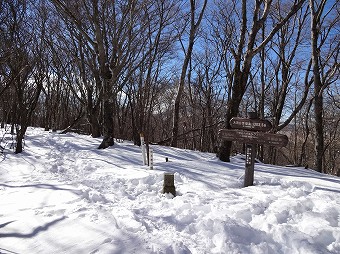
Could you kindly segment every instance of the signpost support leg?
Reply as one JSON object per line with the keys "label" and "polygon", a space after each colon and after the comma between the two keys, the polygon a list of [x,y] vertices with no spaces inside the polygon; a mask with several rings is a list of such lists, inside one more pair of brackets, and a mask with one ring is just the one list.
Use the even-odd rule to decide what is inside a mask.
{"label": "signpost support leg", "polygon": [[252,186],[253,185],[254,177],[254,165],[256,150],[256,145],[251,144],[247,144],[246,147],[246,155],[245,168],[244,187]]}

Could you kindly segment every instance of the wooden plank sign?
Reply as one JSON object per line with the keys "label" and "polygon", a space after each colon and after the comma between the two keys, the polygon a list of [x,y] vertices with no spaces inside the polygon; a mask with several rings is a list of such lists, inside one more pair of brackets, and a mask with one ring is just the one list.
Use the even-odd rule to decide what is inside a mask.
{"label": "wooden plank sign", "polygon": [[219,132],[219,138],[224,139],[230,141],[238,141],[243,143],[254,144],[266,144],[264,145],[283,147],[287,145],[288,143],[288,138],[286,135],[269,133],[259,132],[255,132],[246,130],[234,129],[221,129]]}
{"label": "wooden plank sign", "polygon": [[229,122],[232,128],[238,129],[242,129],[256,131],[264,131],[262,132],[268,131],[272,128],[272,124],[267,120],[259,119],[249,119],[245,118],[233,117]]}
{"label": "wooden plank sign", "polygon": [[245,118],[233,117],[229,122],[230,126],[235,129],[223,129],[219,130],[218,135],[220,139],[231,141],[238,141],[246,144],[246,161],[245,166],[244,187],[253,185],[254,175],[254,163],[256,151],[256,147],[255,144],[260,144],[272,146],[283,147],[288,144],[288,138],[286,135],[270,133],[266,132],[272,129],[272,125],[269,121],[257,118],[257,114],[254,112],[248,112],[250,118]]}

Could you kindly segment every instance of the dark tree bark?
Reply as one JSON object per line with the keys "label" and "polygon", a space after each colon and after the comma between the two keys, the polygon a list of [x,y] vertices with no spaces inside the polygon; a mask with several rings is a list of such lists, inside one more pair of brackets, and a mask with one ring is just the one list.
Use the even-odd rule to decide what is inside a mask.
{"label": "dark tree bark", "polygon": [[323,155],[324,151],[323,114],[323,86],[321,78],[319,56],[320,58],[320,50],[318,44],[319,37],[320,33],[320,19],[323,11],[327,0],[322,0],[316,10],[316,5],[314,1],[310,0],[309,4],[311,16],[311,38],[312,60],[313,65],[312,70],[313,70],[314,86],[314,107],[315,129],[315,160],[314,165],[315,169],[319,172],[323,172]]}
{"label": "dark tree bark", "polygon": [[324,51],[321,57],[321,51],[328,37],[331,37],[331,30],[339,23],[339,17],[327,19],[332,10],[335,10],[339,1],[336,1],[327,7],[326,11],[327,0],[321,0],[320,2],[309,0],[309,6],[311,17],[311,45],[312,65],[312,69],[314,85],[314,102],[315,136],[315,156],[314,167],[316,171],[326,173],[324,166],[325,143],[324,130],[324,91],[329,85],[333,83],[332,79],[339,70],[339,64],[336,59],[332,67],[328,62],[331,56],[337,58],[339,53],[339,41],[333,42],[336,47],[329,47],[327,52]]}
{"label": "dark tree bark", "polygon": [[113,120],[113,108],[114,104],[113,92],[112,84],[110,81],[113,74],[109,65],[107,53],[105,49],[104,42],[103,34],[102,30],[100,26],[98,0],[92,0],[93,13],[94,31],[96,40],[94,44],[95,50],[97,52],[101,81],[102,79],[103,95],[103,140],[98,149],[104,149],[114,145]]}
{"label": "dark tree bark", "polygon": [[298,165],[301,166],[304,164],[306,168],[308,166],[306,162],[306,158],[307,154],[306,150],[308,138],[310,133],[309,122],[309,116],[311,107],[313,103],[313,99],[311,99],[308,104],[306,111],[304,122],[305,130],[305,136],[304,140],[302,144],[300,156],[298,161]]}

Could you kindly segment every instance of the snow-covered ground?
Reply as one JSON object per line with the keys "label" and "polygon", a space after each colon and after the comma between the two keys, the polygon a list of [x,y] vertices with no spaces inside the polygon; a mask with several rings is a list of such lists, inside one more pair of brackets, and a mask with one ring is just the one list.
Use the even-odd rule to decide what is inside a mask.
{"label": "snow-covered ground", "polygon": [[[256,163],[255,168],[255,186],[243,188],[244,161],[238,157],[233,158],[231,163],[222,163],[212,154],[158,146],[154,146],[154,171],[142,165],[141,149],[128,142],[117,143],[111,148],[103,150],[96,149],[101,140],[75,134],[62,135],[31,128],[27,133],[24,153],[16,155],[7,150],[0,158],[0,253],[93,253],[182,253],[340,253],[340,179],[301,168],[281,167]],[[170,194],[162,194],[164,172],[174,173],[177,195],[174,199]]]}

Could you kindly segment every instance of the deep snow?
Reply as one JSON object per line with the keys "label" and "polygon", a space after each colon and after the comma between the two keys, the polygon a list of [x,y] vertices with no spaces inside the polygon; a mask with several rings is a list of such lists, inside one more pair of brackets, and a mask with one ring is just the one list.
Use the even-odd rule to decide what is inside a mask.
{"label": "deep snow", "polygon": [[[340,179],[301,168],[281,167],[257,163],[255,167],[255,186],[243,188],[244,161],[238,156],[234,157],[231,163],[222,163],[212,154],[158,146],[154,146],[154,171],[143,165],[141,149],[128,142],[117,143],[111,148],[103,150],[96,149],[101,140],[82,135],[49,133],[37,128],[30,128],[27,133],[24,153],[16,155],[7,149],[0,159],[0,253],[180,253],[340,253]],[[177,195],[174,199],[170,194],[162,194],[164,172],[174,172]],[[167,156],[170,162],[164,161]]]}

